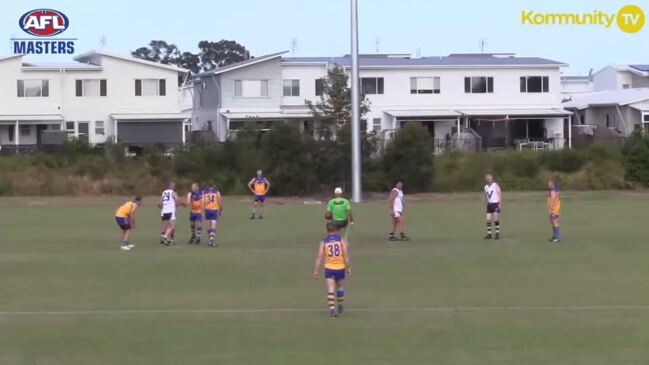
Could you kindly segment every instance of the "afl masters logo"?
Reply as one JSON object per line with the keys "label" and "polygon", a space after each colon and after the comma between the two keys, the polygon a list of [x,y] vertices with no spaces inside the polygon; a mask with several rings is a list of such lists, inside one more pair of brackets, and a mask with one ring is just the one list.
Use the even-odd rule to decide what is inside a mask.
{"label": "afl masters logo", "polygon": [[69,18],[63,13],[53,9],[34,9],[23,14],[19,19],[18,24],[21,30],[29,35],[37,38],[12,38],[14,53],[21,54],[70,54],[74,53],[74,38],[50,38],[65,32],[69,26]]}

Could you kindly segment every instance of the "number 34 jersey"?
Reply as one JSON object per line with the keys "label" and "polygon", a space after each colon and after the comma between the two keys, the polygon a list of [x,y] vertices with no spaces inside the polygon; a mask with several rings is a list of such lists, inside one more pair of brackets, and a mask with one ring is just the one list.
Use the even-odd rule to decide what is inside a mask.
{"label": "number 34 jersey", "polygon": [[324,266],[327,269],[336,270],[340,270],[345,269],[345,254],[344,252],[345,248],[339,235],[328,235],[323,241],[323,245],[325,257],[325,261]]}

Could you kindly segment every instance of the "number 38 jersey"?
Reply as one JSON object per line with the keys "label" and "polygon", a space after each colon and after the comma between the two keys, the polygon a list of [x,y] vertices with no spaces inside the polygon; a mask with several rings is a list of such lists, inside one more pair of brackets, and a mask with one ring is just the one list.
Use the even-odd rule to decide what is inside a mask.
{"label": "number 38 jersey", "polygon": [[325,261],[324,266],[326,269],[337,270],[341,270],[345,269],[345,263],[344,254],[345,246],[343,245],[341,237],[338,235],[328,235],[323,241],[323,245],[325,257]]}

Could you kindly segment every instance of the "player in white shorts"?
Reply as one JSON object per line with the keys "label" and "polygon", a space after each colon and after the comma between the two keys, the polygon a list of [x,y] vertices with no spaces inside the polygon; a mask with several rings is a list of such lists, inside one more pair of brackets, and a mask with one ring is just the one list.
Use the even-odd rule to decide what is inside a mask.
{"label": "player in white shorts", "polygon": [[486,184],[484,187],[483,204],[486,203],[486,220],[487,234],[484,239],[492,239],[492,226],[493,226],[495,233],[494,239],[500,239],[500,226],[499,215],[502,209],[502,192],[498,184],[494,180],[492,174],[488,174],[485,176]]}
{"label": "player in white shorts", "polygon": [[161,200],[159,204],[161,211],[162,229],[161,244],[170,245],[174,245],[174,239],[176,215],[176,208],[178,200],[178,196],[175,190],[175,182],[170,182],[166,190],[163,191],[161,195]]}
{"label": "player in white shorts", "polygon": [[[390,215],[392,218],[392,230],[389,236],[389,241],[395,241],[399,240],[404,241],[408,241],[409,239],[404,232],[404,228],[405,224],[404,217],[405,203],[403,190],[403,184],[399,181],[391,191],[390,194]],[[395,232],[398,228],[400,235],[399,239],[395,236]]]}

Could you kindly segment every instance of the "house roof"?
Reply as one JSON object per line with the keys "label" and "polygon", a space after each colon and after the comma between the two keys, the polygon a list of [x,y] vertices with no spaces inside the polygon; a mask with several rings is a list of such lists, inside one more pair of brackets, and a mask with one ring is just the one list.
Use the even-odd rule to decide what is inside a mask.
{"label": "house roof", "polygon": [[639,71],[644,72],[649,72],[649,64],[638,64],[634,65],[630,65],[628,66]]}
{"label": "house roof", "polygon": [[266,55],[239,62],[222,67],[209,71],[197,74],[196,76],[200,77],[208,75],[215,75],[256,64],[280,57],[283,54],[287,53],[289,51],[282,51]]}
{"label": "house roof", "polygon": [[75,57],[74,60],[78,62],[97,65],[93,61],[93,57],[98,55],[102,56],[115,58],[131,62],[143,64],[150,66],[167,69],[183,73],[188,73],[189,70],[175,66],[156,62],[149,61],[133,57],[120,55],[103,51],[104,50],[93,50]]}
{"label": "house roof", "polygon": [[101,70],[103,67],[91,64],[75,62],[76,63],[41,63],[23,62],[22,66],[23,70],[58,70],[62,69],[69,70],[82,70],[87,71]]}
{"label": "house roof", "polygon": [[649,112],[649,101],[645,102],[643,102],[631,104],[629,106],[635,109],[646,112]]}
{"label": "house roof", "polygon": [[622,106],[649,100],[649,88],[630,88],[632,89],[608,90],[581,93],[573,95],[571,98],[563,103],[564,108],[584,109],[589,107],[604,106]]}
{"label": "house roof", "polygon": [[[539,57],[516,57],[510,54],[452,54],[448,56],[441,56],[414,58],[408,56],[398,57],[392,57],[388,55],[384,57],[368,56],[359,56],[359,63],[360,67],[471,67],[477,66],[490,67],[515,67],[526,66],[549,67],[557,67],[568,66],[564,63]],[[342,66],[351,66],[351,59],[348,55],[341,57],[286,57],[282,59],[283,63],[290,64],[327,63],[335,63]]]}
{"label": "house roof", "polygon": [[0,61],[6,60],[18,57],[22,57],[24,55],[22,54],[11,54],[13,55],[0,56]]}

